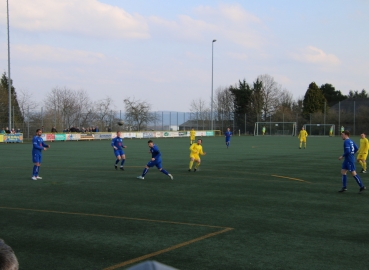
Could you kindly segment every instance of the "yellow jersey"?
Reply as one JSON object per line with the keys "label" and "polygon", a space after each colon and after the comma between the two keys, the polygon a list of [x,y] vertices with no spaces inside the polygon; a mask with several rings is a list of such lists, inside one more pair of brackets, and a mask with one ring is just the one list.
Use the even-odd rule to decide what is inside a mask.
{"label": "yellow jersey", "polygon": [[195,130],[191,130],[190,133],[190,140],[195,140],[196,132]]}
{"label": "yellow jersey", "polygon": [[307,135],[308,137],[308,132],[307,134],[306,130],[301,130],[298,136],[299,139],[306,139]]}
{"label": "yellow jersey", "polygon": [[204,155],[202,147],[203,146],[196,143],[194,143],[194,145],[193,143],[189,149],[190,149],[190,156],[193,156]]}
{"label": "yellow jersey", "polygon": [[358,154],[364,154],[362,155],[368,154],[369,147],[369,143],[367,138],[363,138],[361,139],[360,140],[360,148],[359,146]]}

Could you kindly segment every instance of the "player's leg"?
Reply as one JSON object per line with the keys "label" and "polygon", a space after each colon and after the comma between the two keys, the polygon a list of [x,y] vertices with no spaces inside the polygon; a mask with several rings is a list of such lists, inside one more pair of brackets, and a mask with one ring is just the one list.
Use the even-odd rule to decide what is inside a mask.
{"label": "player's leg", "polygon": [[187,171],[191,171],[193,166],[194,160],[194,159],[191,155],[189,165],[189,170]]}
{"label": "player's leg", "polygon": [[304,141],[300,140],[300,144],[299,147],[301,150],[302,146],[302,142]]}
{"label": "player's leg", "polygon": [[144,179],[144,177],[148,172],[149,168],[155,166],[155,162],[151,161],[149,161],[145,167],[141,175],[136,178],[140,179]]}
{"label": "player's leg", "polygon": [[367,155],[363,155],[362,161],[363,163],[363,169],[364,169],[363,173],[366,173],[367,165],[366,161],[367,157]]}
{"label": "player's leg", "polygon": [[156,166],[159,170],[161,172],[166,175],[173,180],[173,176],[168,172],[164,169],[163,170],[161,162],[158,162],[156,165]]}
{"label": "player's leg", "polygon": [[347,172],[348,170],[343,167],[345,167],[344,165],[345,161],[342,165],[343,168],[341,169],[342,181],[342,189],[338,191],[340,192],[343,192],[347,190]]}
{"label": "player's leg", "polygon": [[307,142],[305,138],[304,143],[304,149],[306,149]]}
{"label": "player's leg", "polygon": [[363,158],[361,154],[360,153],[357,157],[357,162],[361,165],[362,169],[361,172],[365,171],[364,170]]}
{"label": "player's leg", "polygon": [[199,167],[201,163],[201,159],[199,157],[195,159],[196,163],[194,170],[196,172]]}
{"label": "player's leg", "polygon": [[351,173],[358,185],[359,185],[360,189],[359,193],[361,193],[365,188],[364,184],[362,183],[361,179],[357,173],[356,172],[355,164],[354,163],[350,163],[350,169]]}
{"label": "player's leg", "polygon": [[125,161],[126,158],[124,153],[122,154],[121,154],[120,158],[121,156],[121,161],[120,170],[124,170],[124,166],[123,168]]}
{"label": "player's leg", "polygon": [[117,167],[119,162],[121,158],[121,157],[118,150],[116,150],[115,149],[114,154],[116,157],[115,166],[114,164],[116,171],[117,169]]}

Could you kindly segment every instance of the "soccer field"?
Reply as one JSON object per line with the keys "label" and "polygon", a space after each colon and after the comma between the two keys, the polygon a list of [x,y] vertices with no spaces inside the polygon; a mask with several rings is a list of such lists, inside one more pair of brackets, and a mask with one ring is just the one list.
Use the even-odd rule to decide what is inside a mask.
{"label": "soccer field", "polygon": [[[163,167],[174,176],[174,181],[152,167],[143,180],[136,179],[150,158],[146,139],[124,139],[126,158],[125,171],[114,170],[115,158],[109,141],[56,142],[50,143],[51,148],[44,152],[40,175],[44,179],[36,181],[31,180],[32,173],[31,144],[1,144],[0,219],[0,237],[15,250],[21,269],[125,269],[146,259],[155,260],[179,269],[369,269],[369,190],[358,195],[359,188],[354,179],[348,175],[348,191],[342,194],[337,192],[341,187],[340,162],[338,158],[343,152],[343,140],[339,137],[307,137],[307,149],[298,149],[299,143],[298,138],[286,136],[281,137],[260,136],[256,137],[232,137],[230,149],[226,149],[223,137],[204,138],[203,148],[207,155],[203,157],[199,172],[188,172],[189,154],[189,138],[170,138],[153,140],[162,152]],[[368,175],[360,174],[364,184],[369,186]],[[354,141],[359,145],[359,137],[353,137]]]}

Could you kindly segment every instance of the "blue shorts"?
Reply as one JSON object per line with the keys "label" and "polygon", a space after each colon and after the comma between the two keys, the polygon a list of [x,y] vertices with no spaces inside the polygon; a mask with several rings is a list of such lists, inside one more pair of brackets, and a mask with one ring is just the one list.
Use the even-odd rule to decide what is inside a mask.
{"label": "blue shorts", "polygon": [[33,163],[41,163],[42,161],[42,154],[36,153],[32,153],[32,157]]}
{"label": "blue shorts", "polygon": [[150,161],[147,163],[147,167],[151,167],[155,166],[159,169],[163,168],[162,167],[162,161],[159,159],[160,160]]}
{"label": "blue shorts", "polygon": [[122,150],[114,150],[114,153],[116,157],[119,156],[120,156],[124,155],[124,151]]}
{"label": "blue shorts", "polygon": [[344,161],[342,164],[342,169],[350,171],[350,172],[355,171],[356,171],[356,168],[354,163],[349,161]]}

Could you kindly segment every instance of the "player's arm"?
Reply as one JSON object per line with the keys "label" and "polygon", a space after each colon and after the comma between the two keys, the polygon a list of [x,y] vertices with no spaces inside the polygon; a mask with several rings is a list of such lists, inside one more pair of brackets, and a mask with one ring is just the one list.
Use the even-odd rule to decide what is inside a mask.
{"label": "player's arm", "polygon": [[50,148],[50,145],[44,144],[46,143],[42,142],[42,146],[45,148]]}
{"label": "player's arm", "polygon": [[153,150],[154,150],[152,153],[152,159],[154,160],[160,157],[161,155],[161,154],[158,148],[154,148]]}
{"label": "player's arm", "polygon": [[116,150],[117,150],[117,146],[116,148],[115,143],[116,139],[114,138],[111,143],[111,146]]}

